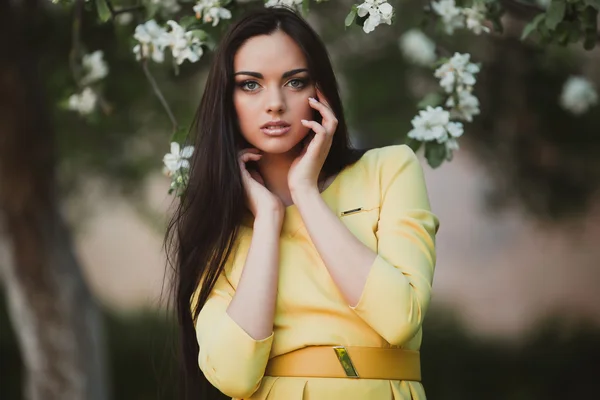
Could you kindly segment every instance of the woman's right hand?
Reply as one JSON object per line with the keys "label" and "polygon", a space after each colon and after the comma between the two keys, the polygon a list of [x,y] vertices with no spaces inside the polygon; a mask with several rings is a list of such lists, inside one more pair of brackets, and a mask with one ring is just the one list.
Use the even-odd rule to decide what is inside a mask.
{"label": "woman's right hand", "polygon": [[238,157],[244,190],[246,194],[246,203],[256,219],[259,216],[269,216],[278,218],[282,222],[285,210],[282,201],[264,186],[264,181],[258,171],[246,169],[246,163],[250,161],[254,161],[258,162],[262,157],[258,149],[252,148],[241,150]]}

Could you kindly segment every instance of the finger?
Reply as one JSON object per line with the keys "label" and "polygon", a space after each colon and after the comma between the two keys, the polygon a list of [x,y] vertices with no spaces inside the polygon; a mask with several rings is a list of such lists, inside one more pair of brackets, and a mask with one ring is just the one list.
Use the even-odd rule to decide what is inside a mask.
{"label": "finger", "polygon": [[324,126],[315,121],[301,120],[301,123],[305,126],[313,130],[314,133],[318,135],[326,135],[327,131]]}
{"label": "finger", "polygon": [[262,178],[262,177],[259,172],[255,170],[250,170],[252,171],[248,171],[252,179],[253,179],[262,185],[264,185],[264,181]]}
{"label": "finger", "polygon": [[257,154],[248,152],[243,154],[242,154],[239,159],[244,163],[248,162],[249,161],[257,161],[261,159],[262,155],[261,154]]}
{"label": "finger", "polygon": [[332,109],[327,99],[323,94],[321,90],[317,88],[316,91],[317,100],[323,104],[327,107],[332,110]]}
{"label": "finger", "polygon": [[246,162],[251,161],[259,161],[262,156],[257,154],[249,153],[248,153],[241,155],[238,161],[240,170],[241,170],[242,175],[242,179],[248,181],[246,180],[251,179],[251,175],[246,167]]}
{"label": "finger", "polygon": [[309,102],[310,106],[319,111],[323,118],[323,125],[326,129],[326,131],[333,134],[337,127],[338,121],[333,112],[329,107],[324,104],[313,98],[309,98]]}
{"label": "finger", "polygon": [[260,154],[260,150],[259,150],[255,148],[245,148],[247,149],[243,149],[238,152],[238,157],[240,157],[245,154],[249,153],[254,154]]}
{"label": "finger", "polygon": [[332,137],[328,135],[323,127],[315,121],[310,121],[302,120],[302,123],[306,126],[312,129],[314,133],[314,137],[310,139],[305,147],[307,153],[318,152],[325,147],[325,142]]}

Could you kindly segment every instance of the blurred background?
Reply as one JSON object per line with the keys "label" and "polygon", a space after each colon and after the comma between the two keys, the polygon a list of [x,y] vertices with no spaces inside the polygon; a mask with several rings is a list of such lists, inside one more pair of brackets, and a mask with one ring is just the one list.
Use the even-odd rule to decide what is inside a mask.
{"label": "blurred background", "polygon": [[[65,306],[75,316],[82,307],[93,311],[92,341],[102,341],[102,354],[92,355],[105,361],[106,394],[113,399],[175,399],[175,329],[166,304],[169,275],[162,246],[166,221],[175,198],[167,194],[171,180],[162,174],[162,156],[168,152],[172,125],[132,52],[135,20],[99,24],[93,10],[82,9],[82,26],[74,26],[74,10],[43,1],[13,2],[0,6],[0,41],[4,53],[0,63],[0,197],[3,205],[0,253],[2,292],[0,303],[0,398],[8,400],[24,398],[24,360],[15,333],[28,329],[28,300],[39,303],[48,322],[36,327],[46,334],[40,343],[23,339],[26,346],[43,346],[44,340],[69,342],[52,316],[65,292],[80,293],[82,300]],[[432,307],[426,321],[422,352],[424,383],[429,399],[594,399],[600,392],[600,138],[600,107],[596,105],[582,115],[573,115],[558,105],[563,84],[571,74],[584,75],[600,87],[600,51],[550,46],[542,47],[518,39],[526,21],[517,14],[504,16],[505,34],[477,36],[467,33],[435,37],[450,55],[455,51],[472,53],[472,60],[483,65],[474,91],[481,101],[481,114],[466,126],[454,159],[433,170],[423,161],[432,206],[441,221]],[[358,27],[344,29],[343,21],[352,2],[333,0],[312,6],[309,21],[327,43],[338,76],[354,144],[359,148],[404,143],[420,99],[437,84],[430,71],[405,62],[397,42],[408,29],[421,25],[423,1],[402,2],[395,25],[381,27],[366,36]],[[110,72],[102,87],[106,103],[98,114],[84,117],[63,107],[67,97],[76,90],[70,58],[77,28],[89,51],[103,50]],[[182,128],[188,127],[200,98],[211,56],[209,52],[196,64],[183,63],[177,76],[168,65],[148,65]],[[54,285],[55,297],[35,297],[45,285]],[[62,265],[53,276],[38,273],[58,263]],[[30,283],[30,292],[19,291],[13,282]],[[25,4],[26,16],[16,8]]]}

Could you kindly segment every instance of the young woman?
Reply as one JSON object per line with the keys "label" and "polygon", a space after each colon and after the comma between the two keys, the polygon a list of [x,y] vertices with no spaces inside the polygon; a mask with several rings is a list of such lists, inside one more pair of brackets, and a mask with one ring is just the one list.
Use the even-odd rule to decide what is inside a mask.
{"label": "young woman", "polygon": [[205,379],[230,398],[290,400],[425,399],[420,379],[419,349],[422,338],[421,326],[429,303],[435,260],[435,236],[439,223],[431,211],[420,164],[409,147],[401,145],[360,152],[351,149],[336,81],[324,44],[304,20],[288,9],[276,8],[250,13],[230,28],[216,51],[196,120],[197,135],[189,185],[174,216],[169,231],[176,268],[176,293],[188,399],[206,398],[199,394]]}

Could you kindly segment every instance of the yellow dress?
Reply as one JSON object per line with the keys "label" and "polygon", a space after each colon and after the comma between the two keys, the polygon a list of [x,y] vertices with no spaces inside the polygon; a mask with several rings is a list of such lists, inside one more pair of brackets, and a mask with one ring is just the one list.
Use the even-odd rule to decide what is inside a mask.
{"label": "yellow dress", "polygon": [[[435,237],[438,227],[438,218],[431,212],[421,166],[413,151],[404,144],[370,150],[358,161],[342,170],[321,196],[351,232],[378,255],[371,268],[364,290],[356,307],[349,307],[336,286],[310,238],[297,208],[293,205],[286,208],[280,240],[280,268],[276,311],[272,335],[262,340],[254,340],[227,315],[226,310],[236,290],[252,238],[252,224],[243,225],[234,251],[208,300],[198,316],[196,330],[199,347],[199,366],[209,381],[225,394],[235,399],[310,400],[349,400],[426,399],[421,382],[339,378],[263,377],[268,359],[310,345],[330,345],[392,347],[419,350],[422,339],[422,322],[429,304],[435,263]],[[358,212],[341,215],[345,211],[358,208]]]}

